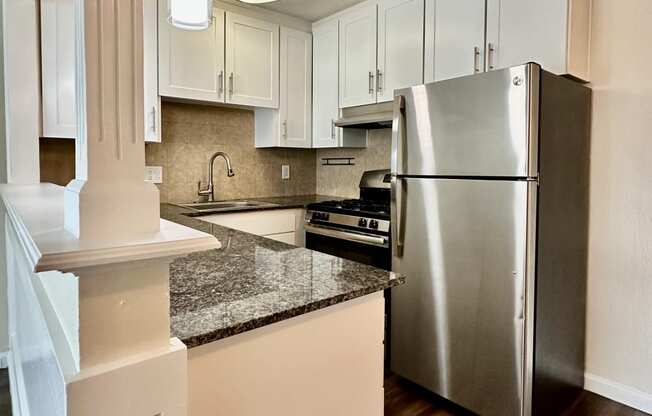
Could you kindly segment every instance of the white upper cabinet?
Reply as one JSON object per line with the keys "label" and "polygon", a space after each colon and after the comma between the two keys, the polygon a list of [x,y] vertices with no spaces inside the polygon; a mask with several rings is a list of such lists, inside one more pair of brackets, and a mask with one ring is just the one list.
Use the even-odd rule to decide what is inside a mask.
{"label": "white upper cabinet", "polygon": [[272,108],[278,108],[279,102],[279,25],[240,15],[230,12],[226,12],[226,64],[227,90],[226,103]]}
{"label": "white upper cabinet", "polygon": [[430,82],[468,75],[484,71],[485,33],[485,0],[426,0],[425,45],[425,81]]}
{"label": "white upper cabinet", "polygon": [[284,147],[291,147],[310,148],[312,143],[312,131],[311,127],[312,113],[312,36],[308,33],[282,27],[280,34],[280,85],[281,91],[280,98],[279,115],[281,123],[281,142]]}
{"label": "white upper cabinet", "polygon": [[424,16],[424,0],[385,0],[378,3],[378,58],[376,80],[377,102],[393,101],[393,90],[416,85],[423,83]]}
{"label": "white upper cabinet", "polygon": [[338,60],[339,28],[339,23],[337,19],[333,19],[318,26],[313,27],[313,147],[317,148],[328,147],[337,147],[341,128],[336,128],[334,124],[339,114],[338,89],[338,73],[339,69]]}
{"label": "white upper cabinet", "polygon": [[591,0],[487,0],[487,70],[504,68],[528,62],[538,62],[545,70],[558,74],[569,74],[584,80],[588,80],[588,56]]}
{"label": "white upper cabinet", "polygon": [[43,137],[62,138],[75,138],[77,134],[76,129],[76,87],[75,64],[74,0],[41,0],[41,49],[42,79],[42,133]]}
{"label": "white upper cabinet", "polygon": [[163,96],[218,102],[224,102],[224,84],[225,80],[224,53],[224,21],[225,11],[218,9],[214,9],[214,20],[208,29],[201,31],[182,30],[174,27],[167,22],[167,1],[159,1],[159,94]]}
{"label": "white upper cabinet", "polygon": [[375,3],[361,7],[357,7],[340,16],[339,29],[339,97],[340,107],[346,107],[376,103],[376,81],[377,25],[377,8]]}
{"label": "white upper cabinet", "polygon": [[157,0],[143,0],[143,56],[144,76],[143,80],[144,94],[144,140],[147,142],[161,142],[161,101],[158,92],[158,47],[157,42],[158,38],[157,33],[158,23]]}

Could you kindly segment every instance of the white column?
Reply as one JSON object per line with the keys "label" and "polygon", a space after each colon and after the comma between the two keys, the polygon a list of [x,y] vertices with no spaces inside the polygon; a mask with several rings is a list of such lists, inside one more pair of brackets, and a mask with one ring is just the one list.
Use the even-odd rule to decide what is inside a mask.
{"label": "white column", "polygon": [[76,179],[67,186],[65,197],[65,228],[79,238],[105,240],[126,240],[138,238],[157,232],[159,228],[159,195],[156,186],[144,181],[143,90],[143,49],[142,0],[75,0],[76,23],[78,130],[76,152]]}

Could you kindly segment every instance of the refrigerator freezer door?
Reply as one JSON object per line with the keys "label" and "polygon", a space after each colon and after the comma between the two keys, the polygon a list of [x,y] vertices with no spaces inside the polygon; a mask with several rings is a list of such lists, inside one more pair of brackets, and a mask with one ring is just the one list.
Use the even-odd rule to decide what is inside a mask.
{"label": "refrigerator freezer door", "polygon": [[[409,176],[515,177],[537,177],[538,112],[540,67],[534,63],[520,66],[398,90],[394,108],[392,163],[393,174]],[[404,106],[399,102],[402,96]]]}
{"label": "refrigerator freezer door", "polygon": [[523,405],[524,365],[524,307],[526,280],[531,278],[526,266],[528,255],[528,218],[532,218],[536,208],[528,204],[528,187],[537,187],[533,181],[435,179],[428,178],[399,178],[405,190],[404,217],[405,237],[402,256],[393,256],[393,269],[408,276],[406,284],[391,291],[391,369],[396,373],[479,414],[504,416],[519,415]]}

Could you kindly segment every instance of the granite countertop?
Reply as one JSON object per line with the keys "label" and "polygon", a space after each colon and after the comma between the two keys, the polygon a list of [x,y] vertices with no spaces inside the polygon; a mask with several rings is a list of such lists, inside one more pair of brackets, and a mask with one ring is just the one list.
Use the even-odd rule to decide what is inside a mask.
{"label": "granite countertop", "polygon": [[[191,348],[379,291],[404,283],[405,278],[401,275],[340,258],[202,221],[198,218],[185,215],[190,211],[172,204],[161,204],[161,218],[215,235],[222,244],[220,249],[194,253],[177,259],[170,265],[170,299],[171,333]],[[332,197],[306,196],[307,197],[264,198],[279,204],[278,208],[301,207],[320,198],[334,199]]]}

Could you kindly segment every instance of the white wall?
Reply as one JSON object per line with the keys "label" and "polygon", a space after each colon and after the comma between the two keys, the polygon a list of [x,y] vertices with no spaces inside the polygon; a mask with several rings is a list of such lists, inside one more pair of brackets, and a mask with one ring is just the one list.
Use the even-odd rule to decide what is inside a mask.
{"label": "white wall", "polygon": [[593,103],[590,234],[587,339],[587,388],[652,412],[652,140],[650,124],[652,116],[652,0],[593,0],[591,55],[591,77],[594,94]]}

